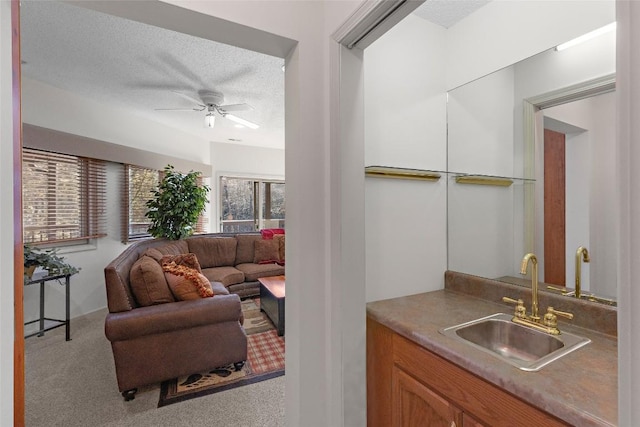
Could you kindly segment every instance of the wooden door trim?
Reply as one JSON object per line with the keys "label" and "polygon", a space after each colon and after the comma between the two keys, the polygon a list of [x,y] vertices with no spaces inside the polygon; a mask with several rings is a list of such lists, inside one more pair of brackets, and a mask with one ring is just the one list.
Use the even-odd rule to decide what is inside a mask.
{"label": "wooden door trim", "polygon": [[14,382],[13,392],[14,396],[14,426],[25,426],[25,420],[24,338],[23,285],[24,264],[23,259],[22,216],[22,131],[21,108],[21,65],[20,42],[20,0],[11,0],[12,61],[12,102],[13,124],[13,208],[14,246]]}

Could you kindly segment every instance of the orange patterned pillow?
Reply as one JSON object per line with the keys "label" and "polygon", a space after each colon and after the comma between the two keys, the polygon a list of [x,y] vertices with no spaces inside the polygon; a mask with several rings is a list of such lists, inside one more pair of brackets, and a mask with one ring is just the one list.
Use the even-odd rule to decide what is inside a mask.
{"label": "orange patterned pillow", "polygon": [[190,300],[209,297],[213,297],[213,291],[209,280],[201,273],[196,270],[185,265],[179,265],[172,261],[167,261],[162,266],[170,290],[177,300]]}
{"label": "orange patterned pillow", "polygon": [[201,267],[197,258],[194,253],[185,253],[187,254],[173,255],[164,255],[159,261],[162,266],[166,264],[172,263],[172,262],[179,266],[182,265],[195,270],[199,273],[201,273]]}

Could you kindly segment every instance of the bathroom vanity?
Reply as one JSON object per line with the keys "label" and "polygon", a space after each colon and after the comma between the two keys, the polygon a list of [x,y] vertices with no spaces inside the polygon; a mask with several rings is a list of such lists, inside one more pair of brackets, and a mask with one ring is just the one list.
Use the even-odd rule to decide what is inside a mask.
{"label": "bathroom vanity", "polygon": [[559,329],[590,339],[590,343],[552,362],[536,372],[528,372],[517,368],[477,348],[444,335],[438,330],[496,313],[512,313],[513,307],[498,303],[503,296],[526,299],[525,294],[516,294],[523,288],[447,271],[445,290],[368,303],[367,308],[367,371],[368,425],[373,426],[528,426],[614,426],[617,422],[617,340],[615,334],[615,308],[608,307],[541,293],[540,305],[553,304],[575,314],[574,322],[560,322]]}

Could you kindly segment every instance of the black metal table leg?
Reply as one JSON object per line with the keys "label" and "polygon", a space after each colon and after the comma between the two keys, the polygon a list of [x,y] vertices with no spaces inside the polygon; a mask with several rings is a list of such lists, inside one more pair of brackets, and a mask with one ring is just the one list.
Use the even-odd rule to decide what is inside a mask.
{"label": "black metal table leg", "polygon": [[66,326],[65,324],[66,334],[66,341],[71,340],[70,335],[70,274],[65,277],[65,318]]}
{"label": "black metal table leg", "polygon": [[40,309],[39,324],[39,328],[41,332],[37,335],[40,337],[44,336],[45,308],[45,291],[44,287],[45,285],[44,281],[40,281]]}

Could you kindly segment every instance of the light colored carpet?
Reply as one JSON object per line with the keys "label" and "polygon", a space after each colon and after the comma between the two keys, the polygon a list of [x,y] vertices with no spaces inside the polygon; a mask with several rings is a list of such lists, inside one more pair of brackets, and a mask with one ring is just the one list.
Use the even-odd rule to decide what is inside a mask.
{"label": "light colored carpet", "polygon": [[284,426],[284,376],[168,406],[157,408],[160,384],[139,390],[133,401],[125,402],[118,390],[110,345],[104,335],[104,321],[107,311],[105,309],[71,320],[71,342],[64,341],[64,327],[47,332],[44,337],[32,337],[25,340],[26,427],[79,426],[162,426],[259,427]]}

